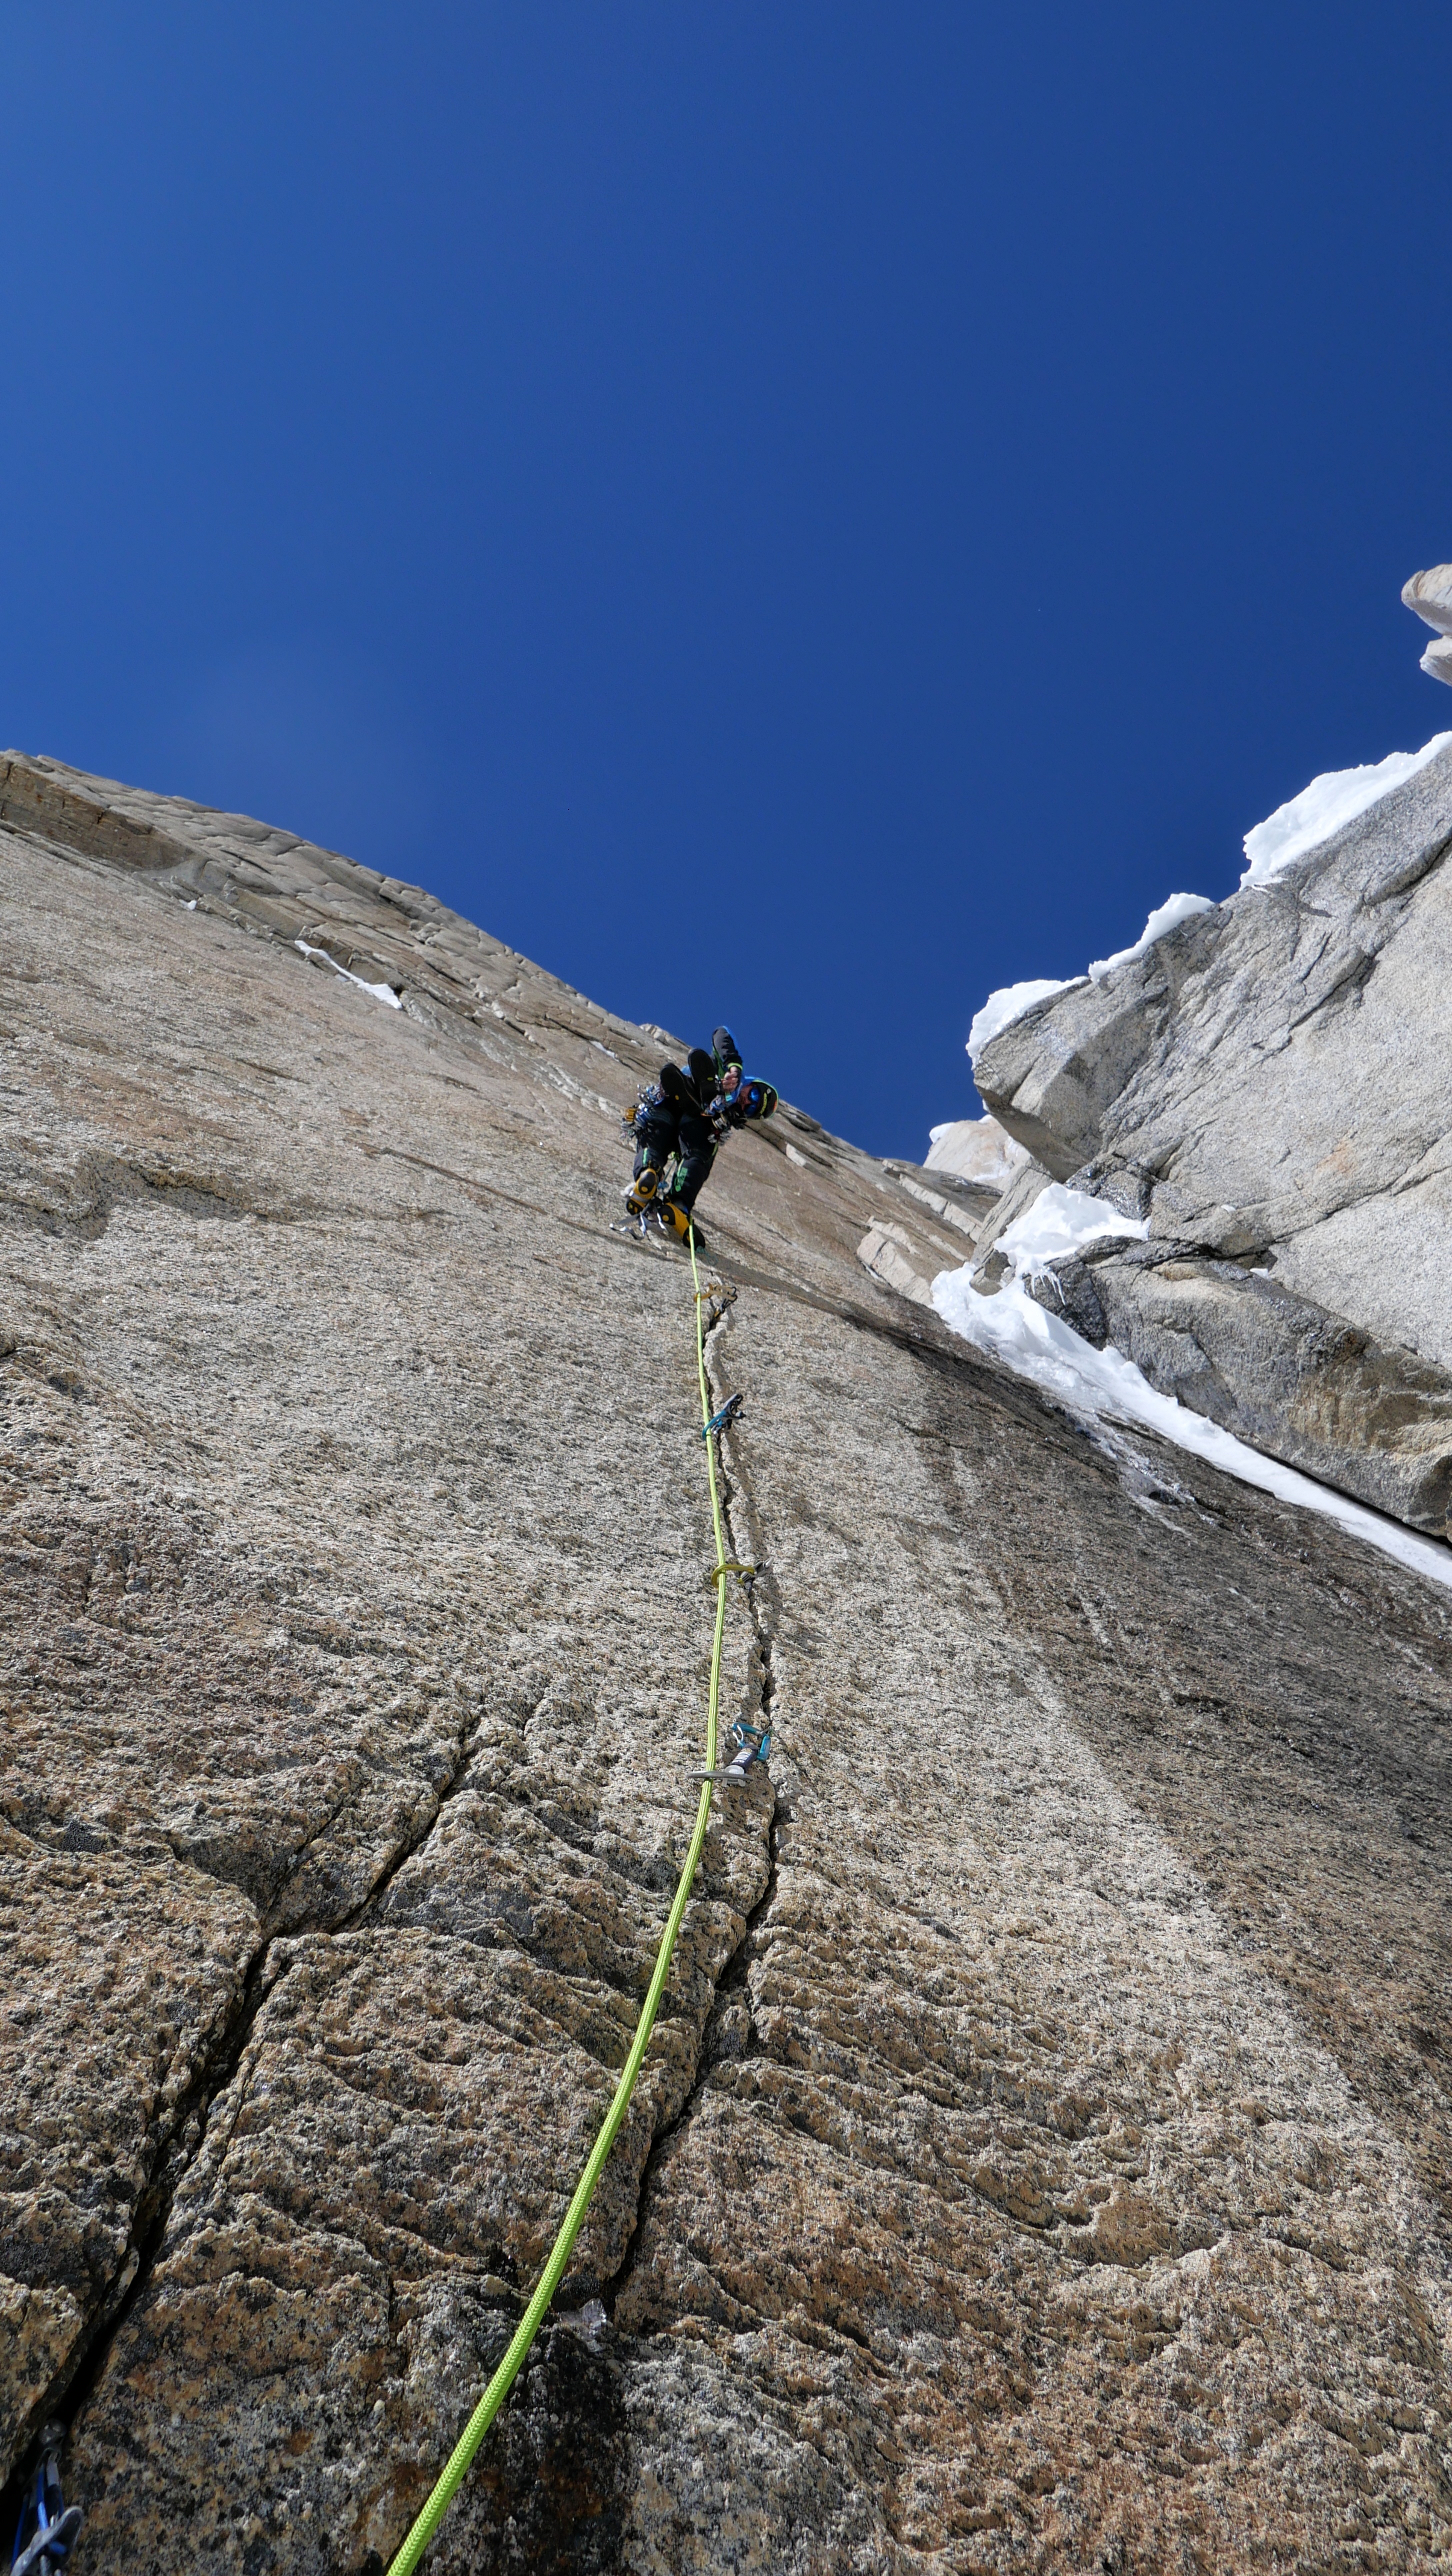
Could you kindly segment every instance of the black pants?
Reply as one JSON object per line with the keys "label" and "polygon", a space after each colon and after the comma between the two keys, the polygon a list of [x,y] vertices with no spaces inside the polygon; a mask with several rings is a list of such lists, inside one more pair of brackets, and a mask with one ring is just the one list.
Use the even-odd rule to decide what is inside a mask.
{"label": "black pants", "polygon": [[633,1170],[637,1178],[647,1166],[661,1174],[672,1153],[677,1157],[676,1172],[669,1196],[689,1213],[713,1165],[717,1141],[708,1122],[698,1113],[669,1103],[642,1114],[637,1124],[637,1151]]}
{"label": "black pants", "polygon": [[[690,1214],[716,1159],[716,1134],[699,1104],[716,1096],[716,1064],[701,1046],[693,1046],[683,1068],[678,1064],[662,1064],[662,1103],[636,1120],[636,1181],[646,1169],[661,1173],[675,1153],[675,1180],[668,1194]],[[728,1029],[715,1032],[734,1051],[734,1039]]]}
{"label": "black pants", "polygon": [[673,1152],[678,1160],[670,1198],[689,1213],[711,1169],[717,1148],[717,1137],[696,1102],[703,1089],[708,1097],[714,1092],[715,1069],[710,1058],[693,1049],[686,1071],[697,1087],[694,1097],[690,1083],[674,1065],[663,1069],[660,1085],[666,1096],[660,1105],[640,1113],[636,1126],[637,1148],[634,1169],[636,1178],[649,1166],[660,1175]]}

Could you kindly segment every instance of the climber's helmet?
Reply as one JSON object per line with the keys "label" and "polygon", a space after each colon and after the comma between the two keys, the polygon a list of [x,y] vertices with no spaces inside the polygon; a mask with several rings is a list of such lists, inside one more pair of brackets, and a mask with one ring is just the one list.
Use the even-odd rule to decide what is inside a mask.
{"label": "climber's helmet", "polygon": [[743,1075],[735,1094],[735,1104],[749,1121],[765,1120],[773,1114],[778,1104],[778,1093],[772,1085],[757,1078],[748,1078]]}

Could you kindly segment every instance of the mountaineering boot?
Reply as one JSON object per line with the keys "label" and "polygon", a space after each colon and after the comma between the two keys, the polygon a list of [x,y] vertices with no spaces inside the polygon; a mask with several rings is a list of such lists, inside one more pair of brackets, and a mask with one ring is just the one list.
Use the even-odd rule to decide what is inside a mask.
{"label": "mountaineering boot", "polygon": [[624,1193],[626,1206],[632,1215],[642,1215],[654,1199],[658,1185],[659,1176],[655,1169],[647,1164],[635,1178]]}
{"label": "mountaineering boot", "polygon": [[697,1250],[703,1248],[704,1236],[692,1215],[671,1198],[657,1205],[659,1220],[664,1231],[682,1242],[686,1241],[694,1227]]}

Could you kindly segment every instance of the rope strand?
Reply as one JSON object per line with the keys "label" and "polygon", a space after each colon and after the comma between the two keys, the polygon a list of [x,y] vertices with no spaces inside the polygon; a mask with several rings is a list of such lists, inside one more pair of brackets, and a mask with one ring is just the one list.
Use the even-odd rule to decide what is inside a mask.
{"label": "rope strand", "polygon": [[[708,1776],[702,1784],[694,1829],[632,2044],[605,2119],[539,2281],[502,2361],[482,2394],[434,2486],[387,2571],[387,2576],[413,2576],[480,2446],[524,2364],[558,2286],[630,2102],[650,2038],[709,1823],[713,1783]],[[710,1439],[705,1441],[717,1559],[715,1581],[717,1600],[710,1672],[706,1738],[706,1769],[715,1772],[723,1640],[728,1586],[723,1578],[727,1566],[713,1448]],[[698,1369],[703,1425],[712,1418],[705,1357],[705,1322],[693,1227],[687,1236],[696,1291],[695,1307]]]}

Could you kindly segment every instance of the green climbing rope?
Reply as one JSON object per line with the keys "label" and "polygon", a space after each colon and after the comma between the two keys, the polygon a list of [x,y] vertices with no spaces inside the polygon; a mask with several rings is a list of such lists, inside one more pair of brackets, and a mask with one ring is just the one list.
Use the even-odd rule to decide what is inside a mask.
{"label": "green climbing rope", "polygon": [[[708,1827],[713,1787],[708,1777],[702,1784],[695,1824],[637,2028],[607,2114],[537,2286],[503,2358],[479,2400],[438,2479],[388,2569],[387,2576],[412,2576],[438,2529],[461,2482],[522,2367],[566,2269],[567,2262],[628,2107],[648,2045]],[[728,1584],[720,1576],[727,1566],[712,1441],[705,1441],[717,1559],[717,1602],[710,1672],[706,1740],[706,1770],[716,1766],[721,1668]],[[693,1228],[688,1236],[694,1282],[698,1368],[703,1424],[711,1419],[711,1406],[706,1371],[703,1303]]]}

